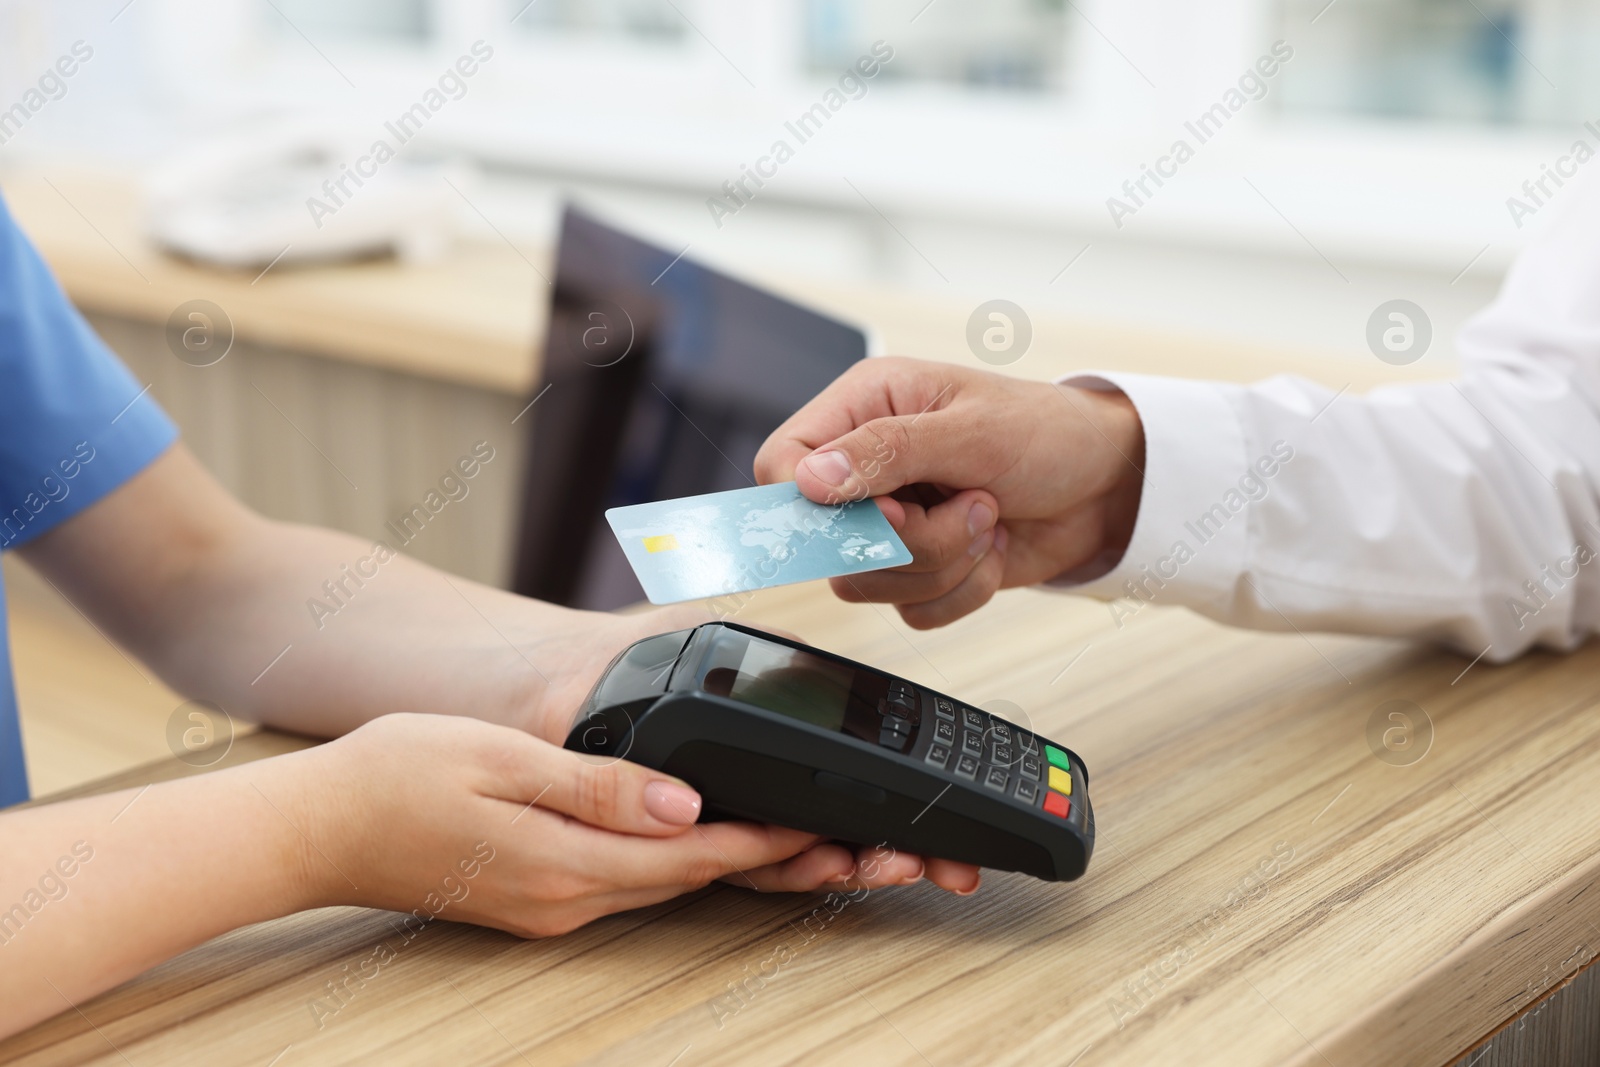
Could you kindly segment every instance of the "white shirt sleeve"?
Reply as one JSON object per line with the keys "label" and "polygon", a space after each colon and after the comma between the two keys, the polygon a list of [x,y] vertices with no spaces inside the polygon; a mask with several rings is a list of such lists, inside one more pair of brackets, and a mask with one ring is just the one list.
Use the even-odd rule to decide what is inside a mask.
{"label": "white shirt sleeve", "polygon": [[1600,622],[1600,186],[1588,184],[1550,234],[1518,257],[1496,301],[1466,324],[1458,340],[1462,374],[1457,380],[1383,387],[1361,398],[1286,376],[1248,386],[1103,372],[1069,381],[1123,390],[1139,411],[1146,438],[1145,484],[1130,547],[1113,570],[1087,583],[1057,579],[1053,587],[1108,599],[1119,618],[1148,602],[1185,605],[1223,622],[1256,628],[1346,631],[1430,639],[1491,660],[1508,659],[1534,645],[1570,650]]}

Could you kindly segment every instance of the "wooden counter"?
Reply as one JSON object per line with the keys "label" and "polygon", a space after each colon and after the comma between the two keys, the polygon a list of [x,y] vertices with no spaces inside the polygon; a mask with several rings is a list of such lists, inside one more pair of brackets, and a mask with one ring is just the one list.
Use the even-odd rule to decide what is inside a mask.
{"label": "wooden counter", "polygon": [[[1501,668],[1400,644],[1345,637],[1253,634],[1219,627],[1183,611],[1152,608],[1115,627],[1105,606],[1035,591],[1014,591],[947,630],[917,634],[875,607],[839,604],[816,586],[761,593],[740,619],[785,626],[818,643],[976,702],[1011,701],[1016,715],[1079,749],[1091,771],[1100,842],[1086,877],[1068,885],[991,872],[978,895],[960,900],[925,885],[878,891],[830,910],[822,898],[762,896],[723,886],[541,942],[444,922],[406,941],[391,914],[351,909],[322,910],[233,932],[1,1045],[0,1062],[23,1064],[620,1064],[842,1064],[1304,1065],[1446,1064],[1571,976],[1600,947],[1600,646],[1563,657],[1535,654]],[[1433,732],[1427,753],[1410,764],[1400,736],[1373,748],[1368,724],[1392,700],[1413,701]],[[314,1003],[383,942],[397,954],[319,1025]],[[268,754],[302,742],[268,733],[239,739],[232,759]],[[102,784],[126,786],[189,770],[172,760]],[[775,973],[769,960],[786,944],[795,958]]]}

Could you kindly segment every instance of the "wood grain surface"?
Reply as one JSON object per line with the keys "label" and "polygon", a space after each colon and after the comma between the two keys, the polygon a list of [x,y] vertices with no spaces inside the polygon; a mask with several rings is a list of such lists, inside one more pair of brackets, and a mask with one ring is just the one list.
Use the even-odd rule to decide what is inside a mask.
{"label": "wood grain surface", "polygon": [[[821,589],[805,587],[761,593],[740,619],[790,628],[812,641],[1025,721],[1079,749],[1091,770],[1100,844],[1085,878],[1065,885],[991,872],[977,895],[959,900],[925,885],[840,897],[761,896],[725,885],[543,942],[442,922],[411,933],[395,914],[343,908],[313,912],[233,932],[1,1045],[0,1062],[26,1064],[673,1064],[1230,1064],[1447,1064],[1590,961],[1600,943],[1600,648],[1528,657],[1500,668],[1402,644],[1345,637],[1253,634],[1222,628],[1179,610],[1148,608],[1116,628],[1104,606],[1037,591],[1015,591],[947,630],[914,633],[877,607],[837,604]],[[235,760],[304,742],[267,733],[235,742]],[[1413,734],[1382,739],[1393,700],[1413,701]],[[189,770],[172,761],[119,777],[117,787]]]}

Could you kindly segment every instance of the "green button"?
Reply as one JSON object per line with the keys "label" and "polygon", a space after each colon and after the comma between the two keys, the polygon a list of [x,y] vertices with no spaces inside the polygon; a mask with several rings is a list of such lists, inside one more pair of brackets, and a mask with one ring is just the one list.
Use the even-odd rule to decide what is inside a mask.
{"label": "green button", "polygon": [[1049,764],[1067,771],[1071,770],[1071,765],[1066,753],[1052,745],[1045,744],[1045,751]]}

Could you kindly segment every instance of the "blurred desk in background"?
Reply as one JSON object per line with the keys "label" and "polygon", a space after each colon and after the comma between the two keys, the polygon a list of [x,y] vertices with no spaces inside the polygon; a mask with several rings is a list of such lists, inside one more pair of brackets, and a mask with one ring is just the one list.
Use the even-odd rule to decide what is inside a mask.
{"label": "blurred desk in background", "polygon": [[[238,273],[195,265],[161,253],[142,235],[136,186],[125,178],[69,173],[13,177],[0,185],[18,222],[38,246],[73,301],[179,424],[190,446],[231,491],[275,519],[325,525],[370,538],[382,537],[385,523],[415,505],[477,440],[496,448],[495,460],[471,486],[476,503],[444,513],[406,549],[416,557],[478,580],[502,585],[509,563],[523,458],[521,428],[513,425],[537,372],[534,338],[542,317],[543,283],[532,265],[507,246],[462,246],[440,263],[415,267],[388,260]],[[235,341],[221,362],[198,368],[178,359],[168,341],[166,323],[180,305],[199,299],[218,305],[231,323]]]}
{"label": "blurred desk in background", "polygon": [[503,243],[460,245],[435,264],[409,265],[387,258],[323,266],[275,266],[268,270],[233,271],[185,261],[158,250],[143,233],[138,185],[127,176],[54,171],[4,175],[0,184],[13,215],[51,265],[70,297],[85,311],[161,326],[178,305],[196,298],[213,300],[229,314],[240,339],[265,348],[315,355],[328,360],[513,396],[528,393],[536,377],[535,338],[542,327],[546,249],[517,251]]}

